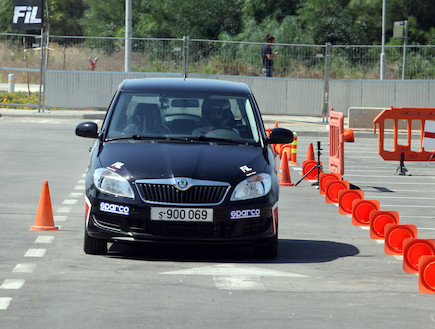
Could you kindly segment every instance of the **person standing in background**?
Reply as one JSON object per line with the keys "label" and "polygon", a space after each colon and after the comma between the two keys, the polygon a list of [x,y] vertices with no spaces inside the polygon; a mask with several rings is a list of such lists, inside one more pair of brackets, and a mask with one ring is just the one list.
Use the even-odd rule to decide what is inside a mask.
{"label": "person standing in background", "polygon": [[261,50],[262,66],[262,70],[266,78],[267,77],[273,77],[273,61],[274,57],[278,56],[279,52],[272,53],[272,49],[271,47],[275,42],[275,38],[272,36],[268,34],[267,33],[265,38],[267,43],[267,44],[262,47]]}

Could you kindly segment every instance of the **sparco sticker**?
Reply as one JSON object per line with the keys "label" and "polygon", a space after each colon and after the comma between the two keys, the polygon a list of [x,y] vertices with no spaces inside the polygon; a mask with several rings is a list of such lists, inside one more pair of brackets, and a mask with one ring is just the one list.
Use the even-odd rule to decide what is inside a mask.
{"label": "sparco sticker", "polygon": [[260,209],[246,209],[244,210],[235,210],[231,211],[230,216],[231,219],[238,219],[249,218],[260,217],[260,213],[261,213]]}
{"label": "sparco sticker", "polygon": [[100,202],[100,211],[106,212],[123,215],[129,215],[130,208],[127,206],[120,205],[103,202]]}

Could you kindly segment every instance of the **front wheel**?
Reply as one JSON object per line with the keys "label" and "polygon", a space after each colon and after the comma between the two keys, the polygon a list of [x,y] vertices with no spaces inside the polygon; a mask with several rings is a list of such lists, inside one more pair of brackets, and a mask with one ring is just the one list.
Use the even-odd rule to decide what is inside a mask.
{"label": "front wheel", "polygon": [[106,240],[98,239],[91,237],[85,231],[84,238],[84,252],[87,254],[93,254],[93,255],[97,254],[104,255],[102,254],[107,254],[107,242]]}
{"label": "front wheel", "polygon": [[261,258],[264,259],[274,259],[277,257],[278,253],[278,234],[276,234],[276,235],[266,242],[260,243],[254,246],[254,253],[255,257]]}

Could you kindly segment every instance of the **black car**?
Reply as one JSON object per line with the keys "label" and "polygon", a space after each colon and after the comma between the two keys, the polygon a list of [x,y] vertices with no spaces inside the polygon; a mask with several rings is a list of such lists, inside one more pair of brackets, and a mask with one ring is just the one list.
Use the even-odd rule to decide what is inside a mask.
{"label": "black car", "polygon": [[276,258],[278,247],[278,204],[279,186],[275,165],[275,156],[270,145],[274,143],[289,143],[294,139],[291,131],[281,128],[275,128],[267,135],[253,94],[247,84],[207,79],[149,78],[145,79],[129,79],[122,82],[115,94],[100,130],[95,122],[83,122],[76,127],[76,135],[95,139],[86,180],[86,219],[84,239],[84,251],[89,254],[107,254],[107,242],[143,242],[253,245],[257,257]]}

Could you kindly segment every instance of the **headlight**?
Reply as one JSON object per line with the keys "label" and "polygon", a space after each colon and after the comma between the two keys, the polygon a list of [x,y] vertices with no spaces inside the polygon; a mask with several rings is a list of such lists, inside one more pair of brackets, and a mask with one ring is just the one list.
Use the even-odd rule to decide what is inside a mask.
{"label": "headlight", "polygon": [[256,198],[261,197],[269,193],[271,186],[271,175],[265,173],[257,174],[246,179],[237,185],[231,197],[231,201],[244,200]]}
{"label": "headlight", "polygon": [[118,196],[130,198],[134,198],[134,194],[132,189],[129,183],[125,178],[118,174],[112,171],[105,168],[100,168],[95,170],[94,175],[94,183],[98,190],[105,193],[112,194]]}

